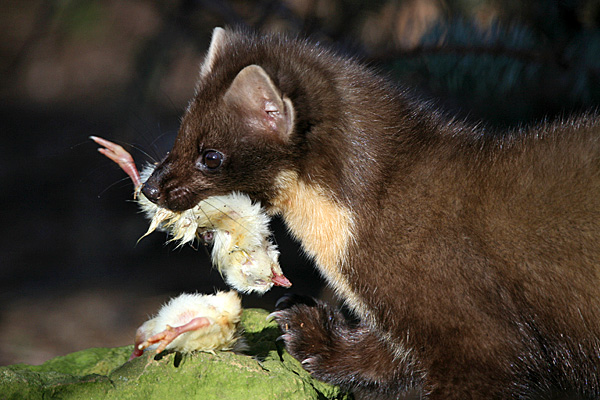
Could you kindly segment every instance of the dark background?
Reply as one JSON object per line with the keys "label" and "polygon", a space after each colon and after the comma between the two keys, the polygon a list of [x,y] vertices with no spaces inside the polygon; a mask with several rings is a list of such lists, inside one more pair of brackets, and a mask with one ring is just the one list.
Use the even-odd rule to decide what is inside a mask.
{"label": "dark background", "polygon": [[[204,251],[165,245],[165,236],[157,232],[135,244],[148,226],[132,201],[132,185],[114,164],[99,154],[88,136],[97,135],[125,145],[139,163],[161,159],[173,141],[181,114],[192,94],[198,68],[215,26],[241,26],[264,32],[278,31],[312,38],[365,61],[392,78],[409,85],[425,99],[431,99],[449,113],[487,126],[489,134],[502,134],[502,130],[595,107],[600,103],[600,1],[440,0],[356,1],[347,0],[227,1],[90,1],[86,0],[28,1],[11,0],[0,3],[0,76],[0,212],[0,364],[35,363],[88,347],[132,344],[135,329],[169,297],[184,291],[208,292],[225,288],[218,273],[211,269]],[[293,291],[324,296],[320,279],[278,221],[274,222],[284,272],[293,283]],[[244,306],[270,308],[285,291],[277,287],[263,297],[244,296]]]}

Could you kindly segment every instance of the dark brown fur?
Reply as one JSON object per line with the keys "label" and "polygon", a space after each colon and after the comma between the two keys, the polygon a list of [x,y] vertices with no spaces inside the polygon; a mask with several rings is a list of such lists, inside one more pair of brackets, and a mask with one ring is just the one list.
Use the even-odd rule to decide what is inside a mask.
{"label": "dark brown fur", "polygon": [[[285,332],[286,346],[317,377],[352,389],[366,398],[396,398],[405,392],[437,399],[539,398],[550,395],[591,399],[600,398],[600,126],[595,114],[499,136],[487,136],[483,130],[448,119],[353,61],[338,57],[323,48],[277,36],[263,38],[227,31],[212,48],[174,147],[143,188],[149,197],[174,210],[188,209],[205,197],[240,190],[286,216],[301,205],[287,201],[287,188],[278,181],[283,171],[291,171],[307,193],[319,193],[321,203],[350,214],[352,236],[334,268],[324,262],[319,268],[362,320],[353,326],[323,303],[286,301],[277,318]],[[293,130],[288,135],[277,123],[258,127],[249,123],[243,100],[231,105],[222,99],[239,72],[251,64],[259,65],[270,78],[282,99],[289,98],[295,115]],[[326,219],[289,227],[317,260],[322,247],[306,245],[302,231],[328,223]],[[201,166],[204,150],[213,148],[224,154],[223,166],[212,172]]]}

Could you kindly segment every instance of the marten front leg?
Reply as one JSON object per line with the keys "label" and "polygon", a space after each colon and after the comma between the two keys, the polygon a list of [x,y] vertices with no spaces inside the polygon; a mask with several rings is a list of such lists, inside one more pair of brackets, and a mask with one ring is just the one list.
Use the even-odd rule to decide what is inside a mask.
{"label": "marten front leg", "polygon": [[302,363],[303,367],[316,378],[354,392],[360,398],[378,399],[397,398],[407,399],[422,398],[422,376],[410,355],[395,355],[389,344],[376,332],[363,323],[351,323],[337,310],[325,303],[308,297],[290,295],[282,298],[277,305],[278,311],[271,314],[279,324],[286,348],[291,355]]}

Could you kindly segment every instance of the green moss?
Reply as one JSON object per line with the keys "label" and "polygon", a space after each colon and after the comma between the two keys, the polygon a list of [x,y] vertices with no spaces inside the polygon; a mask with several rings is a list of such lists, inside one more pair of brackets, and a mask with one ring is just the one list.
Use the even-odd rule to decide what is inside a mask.
{"label": "green moss", "polygon": [[53,359],[39,366],[20,364],[0,368],[0,391],[3,399],[124,399],[152,398],[219,399],[344,399],[349,398],[337,388],[312,379],[292,357],[275,340],[279,334],[276,324],[266,321],[266,310],[245,310],[242,320],[245,338],[249,347],[245,354],[236,354],[231,352],[183,354],[177,353],[147,354],[127,362],[133,346],[108,349],[102,348],[89,349]]}

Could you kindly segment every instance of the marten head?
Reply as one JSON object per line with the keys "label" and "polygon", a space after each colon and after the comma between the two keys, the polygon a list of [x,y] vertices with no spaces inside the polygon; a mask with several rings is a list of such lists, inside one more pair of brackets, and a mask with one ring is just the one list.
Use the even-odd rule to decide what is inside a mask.
{"label": "marten head", "polygon": [[209,196],[226,194],[232,191],[244,192],[259,200],[267,203],[278,171],[291,167],[293,155],[297,153],[293,137],[295,122],[295,111],[291,100],[279,87],[279,81],[284,74],[266,53],[268,49],[257,40],[247,36],[217,28],[214,32],[209,51],[202,66],[195,97],[191,101],[185,114],[173,148],[144,184],[142,190],[147,199],[171,210],[180,211],[188,209]]}
{"label": "marten head", "polygon": [[[245,193],[268,208],[282,201],[281,181],[290,182],[290,177],[312,185],[317,192],[327,191],[330,197],[351,198],[353,192],[360,189],[368,193],[375,185],[367,186],[378,153],[388,153],[388,144],[380,146],[380,152],[366,146],[375,143],[371,138],[374,130],[382,130],[379,120],[393,102],[373,104],[370,97],[388,99],[390,94],[389,86],[358,64],[348,60],[319,45],[279,35],[263,36],[217,28],[214,32],[210,47],[201,69],[195,95],[188,107],[172,150],[158,166],[141,189],[147,198],[163,207],[176,211],[189,209],[205,198],[237,191]],[[382,138],[389,137],[386,131]]]}

